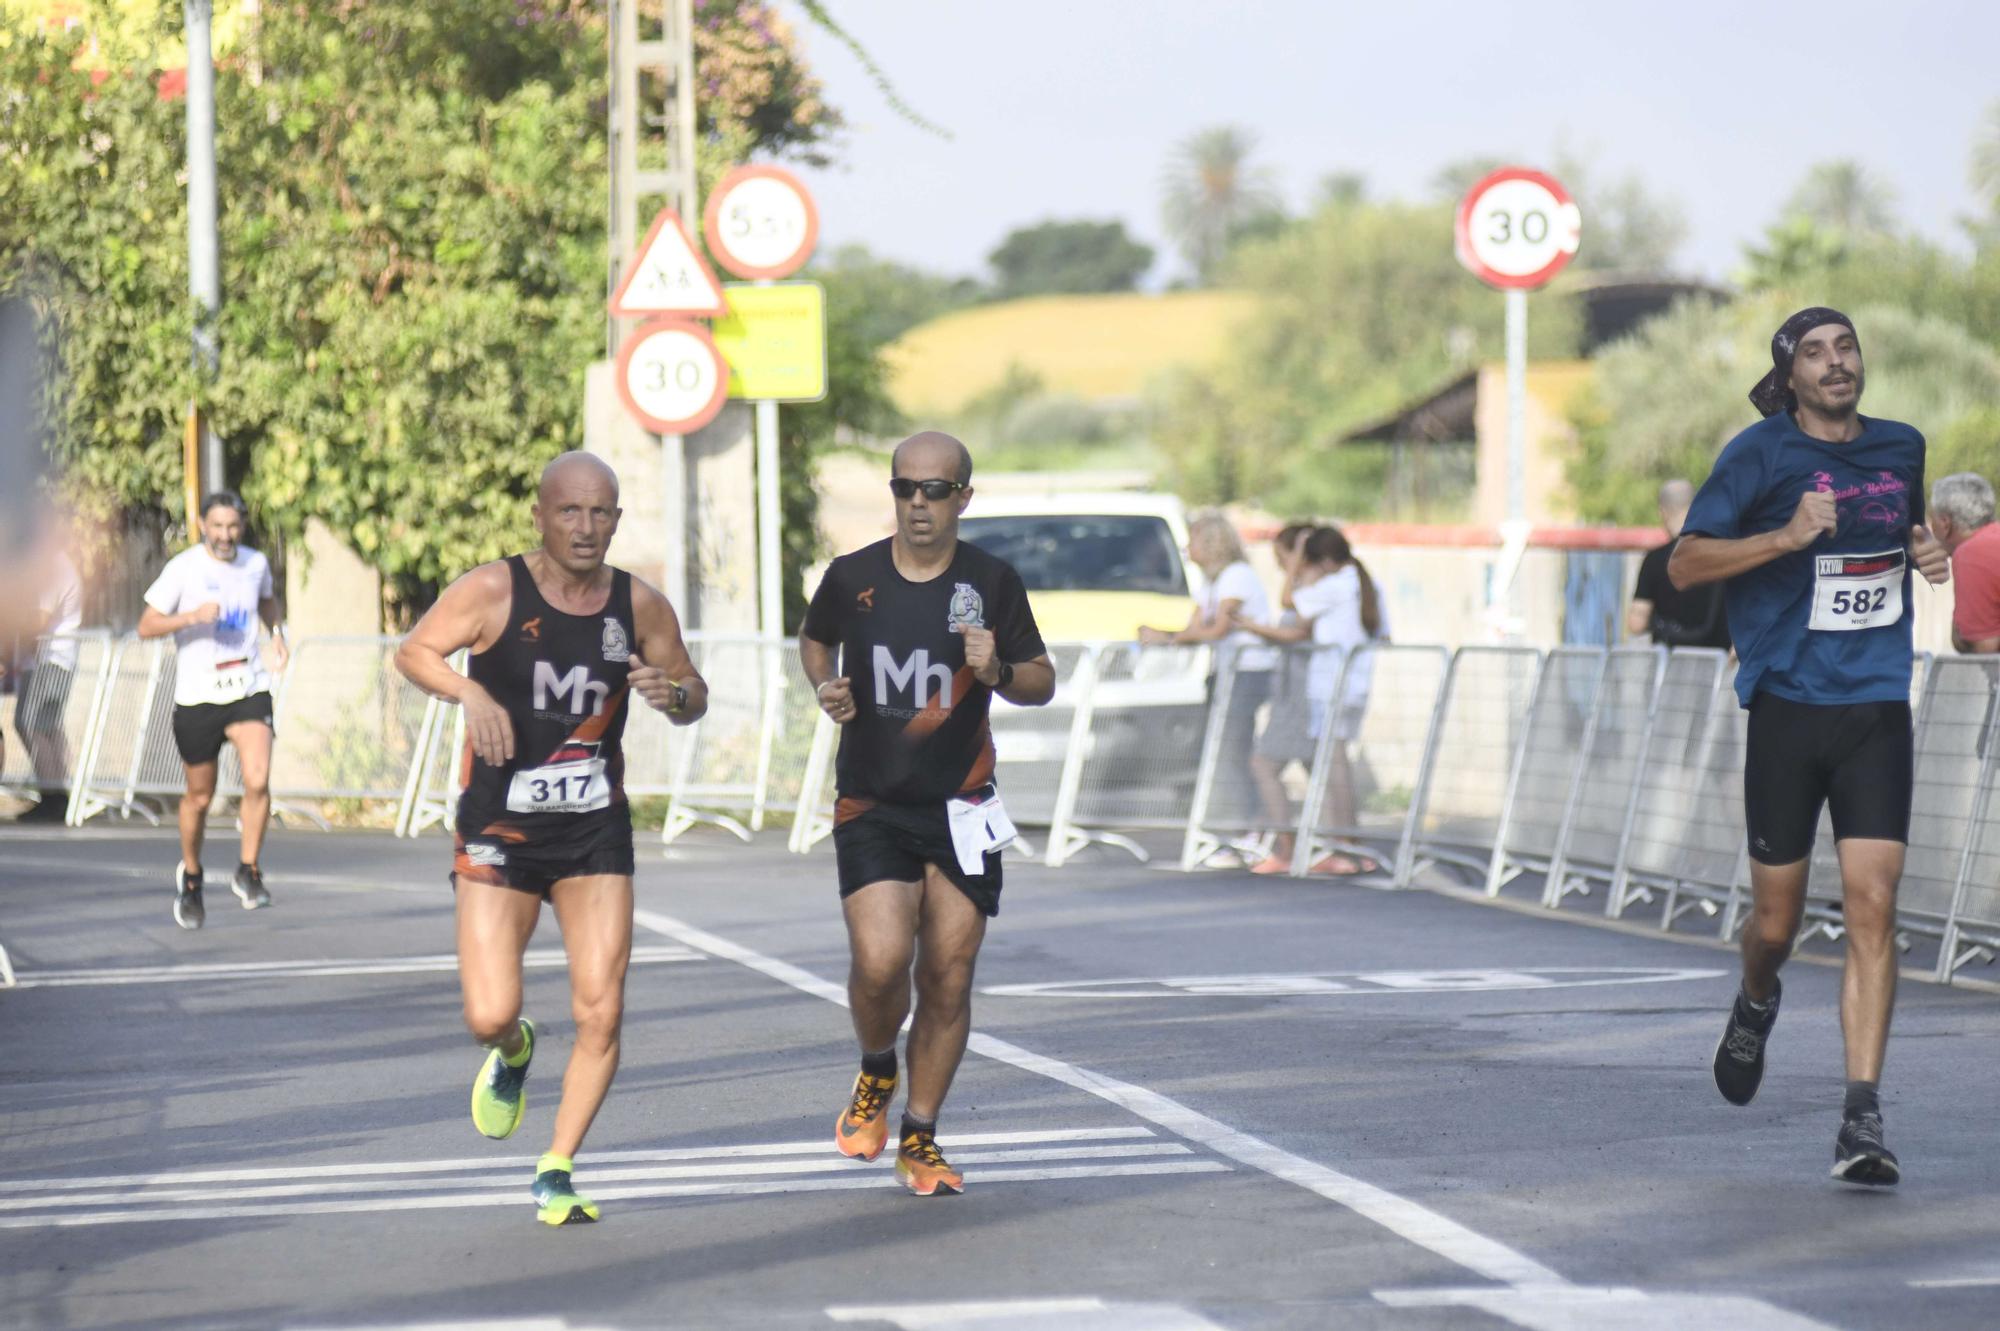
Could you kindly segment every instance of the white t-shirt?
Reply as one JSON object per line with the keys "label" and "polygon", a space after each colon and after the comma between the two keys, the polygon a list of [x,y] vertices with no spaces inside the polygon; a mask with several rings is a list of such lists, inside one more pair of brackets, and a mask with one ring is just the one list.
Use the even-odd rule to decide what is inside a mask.
{"label": "white t-shirt", "polygon": [[[1240,560],[1229,565],[1199,592],[1197,603],[1204,619],[1212,619],[1223,602],[1240,601],[1240,609],[1245,618],[1261,623],[1269,621],[1271,612],[1270,602],[1262,583],[1249,563]],[[1221,641],[1238,647],[1237,667],[1238,671],[1269,671],[1277,666],[1277,652],[1256,635],[1245,630],[1234,630]]]}
{"label": "white t-shirt", "polygon": [[79,644],[73,635],[81,629],[83,597],[80,577],[75,567],[65,554],[58,552],[55,557],[54,577],[38,599],[39,610],[53,616],[44,632],[49,638],[41,647],[35,665],[56,667],[73,673],[78,665]]}
{"label": "white t-shirt", "polygon": [[178,650],[174,701],[181,706],[234,702],[272,688],[259,651],[260,602],[274,595],[269,563],[261,553],[240,545],[231,563],[218,561],[200,544],[171,559],[145,594],[145,603],[164,614],[178,614],[215,601],[221,613],[214,623],[193,625],[174,632]]}
{"label": "white t-shirt", "polygon": [[[1344,656],[1370,640],[1363,623],[1361,585],[1357,567],[1350,565],[1293,590],[1292,602],[1300,618],[1310,622],[1315,650],[1309,676],[1309,696],[1317,701],[1331,702]],[[1365,703],[1372,683],[1373,661],[1371,656],[1360,659],[1348,674],[1342,702],[1349,707]]]}

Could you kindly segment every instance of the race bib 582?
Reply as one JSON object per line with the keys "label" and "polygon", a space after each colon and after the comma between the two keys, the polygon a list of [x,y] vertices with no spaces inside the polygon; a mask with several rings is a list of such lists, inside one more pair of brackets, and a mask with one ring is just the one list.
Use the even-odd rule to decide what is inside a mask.
{"label": "race bib 582", "polygon": [[1903,615],[1903,587],[1908,557],[1901,549],[1872,554],[1816,556],[1811,630],[1845,632],[1899,624]]}

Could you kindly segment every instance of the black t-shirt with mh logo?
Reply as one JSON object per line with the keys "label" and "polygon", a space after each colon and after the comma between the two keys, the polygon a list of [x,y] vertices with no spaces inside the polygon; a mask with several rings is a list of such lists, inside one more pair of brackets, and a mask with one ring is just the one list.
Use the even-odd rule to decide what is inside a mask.
{"label": "black t-shirt with mh logo", "polygon": [[607,603],[593,615],[574,615],[555,609],[543,598],[522,556],[506,559],[512,578],[512,601],[504,633],[489,649],[469,657],[468,673],[508,714],[516,744],[513,760],[496,767],[476,757],[468,741],[463,757],[463,788],[456,825],[462,837],[496,837],[509,842],[562,845],[594,843],[606,823],[630,823],[623,781],[622,733],[625,725],[629,663],[636,639],[630,573],[615,569]]}
{"label": "black t-shirt with mh logo", "polygon": [[1010,564],[960,540],[947,571],[925,582],[910,582],[895,569],[889,539],[833,560],[813,598],[802,630],[807,637],[840,650],[839,673],[851,679],[856,718],[841,729],[836,782],[847,812],[874,801],[904,804],[938,803],[993,781],[994,751],[988,719],[991,691],[966,667],[960,626],[984,627],[994,632],[997,659],[1017,664],[1046,654],[1022,581]]}

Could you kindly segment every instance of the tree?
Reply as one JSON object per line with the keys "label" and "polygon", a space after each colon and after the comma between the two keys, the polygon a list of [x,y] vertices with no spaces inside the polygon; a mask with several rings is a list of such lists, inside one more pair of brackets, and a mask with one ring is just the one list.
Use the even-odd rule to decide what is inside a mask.
{"label": "tree", "polygon": [[[1169,478],[1192,500],[1227,501],[1283,497],[1292,512],[1331,474],[1323,459],[1346,431],[1398,409],[1463,370],[1465,342],[1492,358],[1501,355],[1503,303],[1460,268],[1442,237],[1450,236],[1451,211],[1443,205],[1358,204],[1325,207],[1274,238],[1246,246],[1235,258],[1234,275],[1260,298],[1257,315],[1244,321],[1223,364],[1167,385],[1154,395],[1155,435],[1169,465]],[[1531,324],[1532,349],[1539,356],[1574,355],[1580,324],[1572,302],[1544,297]]]}
{"label": "tree", "polygon": [[[217,83],[223,273],[222,372],[212,385],[196,385],[188,368],[182,106],[161,96],[142,54],[105,31],[111,73],[98,82],[76,66],[87,34],[52,35],[16,24],[0,32],[0,127],[0,256],[56,275],[50,304],[68,372],[53,436],[69,502],[90,517],[146,505],[179,510],[181,413],[190,394],[203,397],[262,529],[293,538],[316,517],[382,572],[404,606],[420,605],[434,586],[515,542],[537,472],[550,455],[581,443],[583,371],[602,352],[605,29],[598,7],[577,0],[498,8],[483,0],[374,0],[366,5],[267,0],[260,14],[255,80],[242,59],[221,62]],[[704,147],[812,153],[832,123],[786,34],[761,5],[707,3],[696,40],[712,52],[703,104]]]}
{"label": "tree", "polygon": [[1990,213],[2000,217],[2000,99],[1988,106],[1984,120],[1976,133],[1971,156],[1970,179],[1974,189],[1986,204]]}
{"label": "tree", "polygon": [[996,275],[996,295],[1003,299],[1049,293],[1094,293],[1132,290],[1153,262],[1154,250],[1130,238],[1121,221],[1048,221],[1012,230],[987,258]]}
{"label": "tree", "polygon": [[1790,196],[1783,210],[1787,218],[1804,218],[1819,227],[1840,236],[1863,239],[1890,235],[1896,228],[1893,190],[1865,167],[1852,159],[1837,159],[1814,164]]}
{"label": "tree", "polygon": [[1181,143],[1172,154],[1164,184],[1163,213],[1167,230],[1202,284],[1214,281],[1220,265],[1245,229],[1278,210],[1278,197],[1268,170],[1250,164],[1254,138],[1239,128],[1222,126],[1198,132]]}
{"label": "tree", "polygon": [[884,347],[913,327],[986,298],[985,290],[971,278],[952,278],[934,274],[876,255],[860,244],[849,244],[814,258],[808,275],[831,286],[836,284],[852,298],[843,301],[843,320],[863,344]]}
{"label": "tree", "polygon": [[[1723,444],[1759,417],[1747,398],[1748,389],[1769,366],[1769,334],[1798,303],[1791,293],[1772,293],[1727,304],[1698,300],[1684,302],[1598,355],[1594,391],[1571,411],[1581,442],[1566,471],[1584,521],[1651,523],[1658,484],[1677,476],[1701,482]],[[1993,403],[2000,400],[2000,354],[1959,325],[1899,305],[1854,305],[1868,376],[1865,411],[1915,423],[1933,441],[1928,470],[1933,476],[1964,468],[1991,473],[2000,466],[2000,440]]]}

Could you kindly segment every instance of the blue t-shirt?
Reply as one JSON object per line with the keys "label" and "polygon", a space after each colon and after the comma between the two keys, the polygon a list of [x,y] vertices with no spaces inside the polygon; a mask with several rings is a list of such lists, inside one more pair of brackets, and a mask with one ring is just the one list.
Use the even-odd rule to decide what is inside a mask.
{"label": "blue t-shirt", "polygon": [[[1788,413],[1779,413],[1741,432],[1725,447],[1690,508],[1682,532],[1724,539],[1751,537],[1786,526],[1806,491],[1825,490],[1835,493],[1839,528],[1802,551],[1788,553],[1725,582],[1725,604],[1730,631],[1740,662],[1735,688],[1744,707],[1760,691],[1805,704],[1830,705],[1909,700],[1913,661],[1910,563],[1907,554],[1912,523],[1923,522],[1924,439],[1916,429],[1898,422],[1861,417],[1862,435],[1847,443],[1822,442],[1803,433]],[[1884,617],[1884,602],[1892,609],[1896,568],[1900,568],[1901,616]],[[1848,627],[1865,612],[1873,606],[1875,627]]]}

